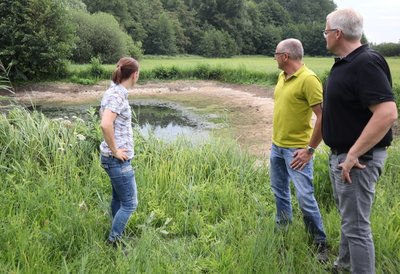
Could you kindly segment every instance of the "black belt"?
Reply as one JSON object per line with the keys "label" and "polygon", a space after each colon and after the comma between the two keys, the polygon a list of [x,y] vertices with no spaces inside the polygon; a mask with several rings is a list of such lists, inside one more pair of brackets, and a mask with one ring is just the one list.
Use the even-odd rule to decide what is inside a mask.
{"label": "black belt", "polygon": [[335,155],[344,154],[342,153],[346,153],[350,150],[346,148],[331,148],[331,153]]}
{"label": "black belt", "polygon": [[[373,148],[371,149],[359,157],[360,160],[371,160],[373,157],[373,152],[375,148]],[[350,150],[349,149],[345,149],[331,148],[331,152],[333,155],[337,155],[341,154],[346,153]],[[379,149],[378,147],[377,149]]]}

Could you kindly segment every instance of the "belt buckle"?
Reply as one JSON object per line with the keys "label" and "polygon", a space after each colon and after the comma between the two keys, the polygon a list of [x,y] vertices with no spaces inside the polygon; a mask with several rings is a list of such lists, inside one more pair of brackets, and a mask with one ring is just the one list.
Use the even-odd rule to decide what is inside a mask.
{"label": "belt buckle", "polygon": [[112,155],[111,153],[106,153],[102,152],[101,155],[108,158],[113,156]]}

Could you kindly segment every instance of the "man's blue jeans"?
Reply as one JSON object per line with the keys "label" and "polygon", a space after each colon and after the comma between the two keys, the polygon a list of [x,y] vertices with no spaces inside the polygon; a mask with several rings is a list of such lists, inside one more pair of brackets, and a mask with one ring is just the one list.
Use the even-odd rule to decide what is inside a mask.
{"label": "man's blue jeans", "polygon": [[112,188],[111,212],[113,217],[111,230],[108,239],[113,242],[120,239],[132,213],[136,210],[138,202],[137,195],[137,190],[134,171],[131,165],[131,160],[123,161],[111,156],[107,157],[101,155],[101,165],[110,177]]}
{"label": "man's blue jeans", "polygon": [[322,243],[326,242],[326,235],[324,231],[323,224],[319,208],[316,200],[314,196],[313,177],[313,163],[312,158],[302,170],[294,170],[289,166],[293,159],[293,155],[297,148],[284,148],[272,144],[272,147],[270,157],[270,175],[271,185],[275,198],[277,211],[276,218],[276,222],[278,226],[284,226],[291,223],[293,215],[292,211],[290,187],[290,179],[294,185],[299,206],[303,214],[303,219],[307,230],[313,238],[315,243]]}

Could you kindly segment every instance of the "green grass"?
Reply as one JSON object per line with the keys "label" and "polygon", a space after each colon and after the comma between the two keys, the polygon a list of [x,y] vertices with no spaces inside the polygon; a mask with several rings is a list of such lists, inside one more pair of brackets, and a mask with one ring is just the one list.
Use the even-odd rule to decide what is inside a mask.
{"label": "green grass", "polygon": [[[6,116],[0,115],[0,174],[2,185],[0,189],[0,268],[3,273],[250,273],[328,273],[314,258],[294,198],[295,220],[288,233],[274,232],[274,201],[269,185],[267,164],[259,164],[256,159],[241,151],[234,141],[213,139],[201,145],[193,145],[181,138],[169,145],[154,138],[144,139],[135,131],[135,147],[137,155],[133,162],[139,193],[139,208],[130,221],[126,230],[127,257],[121,250],[114,250],[105,245],[104,241],[110,225],[108,211],[111,192],[107,176],[100,166],[97,148],[101,137],[97,121],[93,113],[90,122],[58,120],[50,120],[38,113],[30,114],[19,108],[15,108]],[[372,222],[376,245],[377,273],[395,273],[400,268],[399,255],[400,234],[399,199],[400,144],[396,143],[390,150],[384,174],[377,186],[377,196],[372,216]],[[331,260],[337,254],[340,220],[333,203],[327,169],[327,153],[321,149],[316,157],[315,175],[316,195],[319,201],[332,251]]]}
{"label": "green grass", "polygon": [[[144,56],[142,60],[140,60],[141,70],[146,73],[153,70],[161,67],[166,68],[174,67],[181,70],[192,70],[200,66],[208,66],[215,69],[217,67],[223,70],[245,70],[252,73],[263,73],[266,75],[273,75],[279,72],[276,62],[272,56],[238,56],[231,58],[205,58],[197,56],[181,56],[173,57],[163,56],[159,57],[155,56]],[[333,63],[333,57],[305,57],[304,59],[304,63],[310,68],[315,71],[318,75],[323,76],[329,71]],[[396,83],[400,83],[400,58],[396,57],[390,57],[385,59],[388,61],[392,74],[393,81]],[[87,69],[89,65],[75,65],[70,66],[71,73],[75,73]],[[115,64],[103,66],[107,72],[105,78],[109,78],[110,73],[114,70]]]}

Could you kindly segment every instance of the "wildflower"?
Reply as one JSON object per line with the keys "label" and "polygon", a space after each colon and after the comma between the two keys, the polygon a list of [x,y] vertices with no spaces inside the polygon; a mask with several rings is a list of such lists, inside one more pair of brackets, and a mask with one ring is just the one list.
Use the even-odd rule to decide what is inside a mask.
{"label": "wildflower", "polygon": [[82,201],[79,205],[80,210],[83,210],[81,211],[86,210],[88,209],[88,208],[85,202],[86,201]]}
{"label": "wildflower", "polygon": [[72,125],[71,121],[67,120],[63,120],[62,123],[63,124],[67,126],[68,126]]}
{"label": "wildflower", "polygon": [[77,140],[83,141],[87,138],[85,136],[81,134],[77,134],[76,137],[79,139]]}

